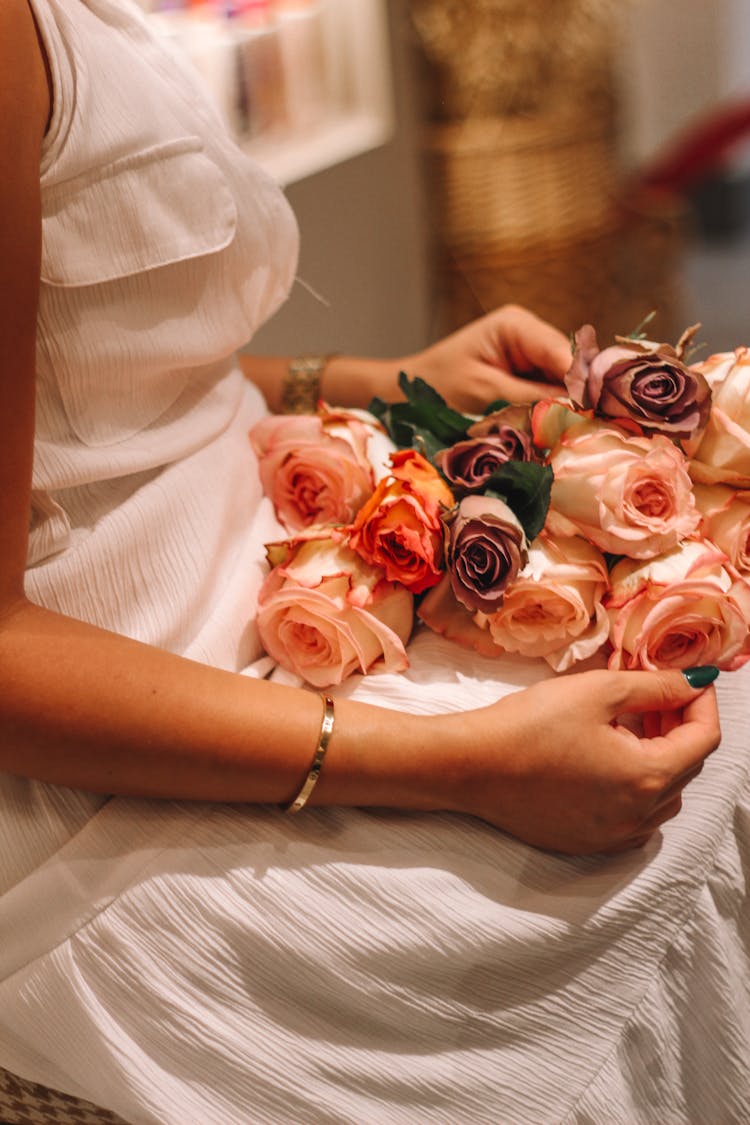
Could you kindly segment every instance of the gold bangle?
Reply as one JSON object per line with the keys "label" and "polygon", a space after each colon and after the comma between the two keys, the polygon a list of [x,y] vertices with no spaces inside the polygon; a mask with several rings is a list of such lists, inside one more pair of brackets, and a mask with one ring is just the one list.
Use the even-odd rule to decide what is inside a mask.
{"label": "gold bangle", "polygon": [[334,726],[334,706],[333,699],[328,696],[321,696],[324,702],[324,712],[317,746],[311,768],[298,794],[285,808],[285,812],[292,814],[301,810],[307,802],[318,780]]}
{"label": "gold bangle", "polygon": [[315,413],[320,395],[320,385],[323,372],[328,361],[331,357],[327,355],[314,355],[294,358],[289,363],[282,388],[281,413],[292,414]]}

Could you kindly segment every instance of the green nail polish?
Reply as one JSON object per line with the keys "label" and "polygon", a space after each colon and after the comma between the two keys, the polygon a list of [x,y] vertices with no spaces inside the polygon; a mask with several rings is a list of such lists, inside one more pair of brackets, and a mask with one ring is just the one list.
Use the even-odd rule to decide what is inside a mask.
{"label": "green nail polish", "polygon": [[692,688],[704,688],[713,682],[719,674],[719,669],[712,665],[704,665],[683,670],[683,674]]}

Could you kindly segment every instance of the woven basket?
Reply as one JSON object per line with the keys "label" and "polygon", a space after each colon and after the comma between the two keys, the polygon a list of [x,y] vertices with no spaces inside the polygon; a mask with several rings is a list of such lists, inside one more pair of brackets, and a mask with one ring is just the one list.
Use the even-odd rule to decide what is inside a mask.
{"label": "woven basket", "polygon": [[424,146],[429,182],[433,190],[434,223],[439,242],[458,255],[499,254],[553,241],[559,244],[608,229],[612,224],[613,205],[618,193],[613,133],[609,124],[558,112],[527,118],[473,118],[462,123],[433,127],[426,133]]}
{"label": "woven basket", "polygon": [[621,0],[408,0],[416,47],[424,75],[424,106],[431,120],[461,120],[471,117],[507,116],[543,112],[557,106],[571,107],[597,117],[611,110],[613,101],[613,57],[616,49],[618,21],[622,6]]}
{"label": "woven basket", "polygon": [[602,346],[618,334],[628,334],[651,310],[657,313],[651,331],[663,340],[675,340],[685,326],[678,321],[681,302],[679,267],[688,216],[684,203],[679,199],[658,201],[642,200],[613,203],[608,222],[602,222],[599,230],[581,234],[575,239],[535,241],[522,248],[515,242],[488,251],[459,255],[444,246],[438,251],[436,304],[438,332],[448,332],[495,307],[509,302],[523,304],[568,334],[587,322],[595,325]]}

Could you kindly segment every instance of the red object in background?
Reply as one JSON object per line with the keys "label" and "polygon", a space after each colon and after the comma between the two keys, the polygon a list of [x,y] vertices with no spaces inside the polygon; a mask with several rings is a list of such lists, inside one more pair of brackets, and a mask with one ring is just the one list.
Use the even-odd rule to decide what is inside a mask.
{"label": "red object in background", "polygon": [[639,184],[644,187],[676,193],[681,193],[725,168],[735,147],[750,134],[750,100],[742,100],[718,108],[705,118],[688,127],[665,151],[639,174]]}

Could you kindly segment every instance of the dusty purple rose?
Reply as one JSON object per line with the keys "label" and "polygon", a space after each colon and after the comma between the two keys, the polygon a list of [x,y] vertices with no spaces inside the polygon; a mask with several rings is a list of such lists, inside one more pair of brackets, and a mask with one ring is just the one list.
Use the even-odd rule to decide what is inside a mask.
{"label": "dusty purple rose", "polygon": [[471,612],[493,613],[501,603],[504,591],[527,562],[527,541],[522,527],[512,510],[501,500],[491,496],[469,495],[462,500],[450,525],[450,534],[447,552],[447,564],[452,591],[457,600]]}
{"label": "dusty purple rose", "polygon": [[528,461],[533,459],[534,453],[530,430],[530,412],[527,406],[509,406],[481,419],[469,428],[467,438],[438,453],[436,461],[451,485],[473,491],[479,491],[495,470],[509,461]]}
{"label": "dusty purple rose", "polygon": [[598,416],[618,420],[627,419],[635,422],[647,433],[660,433],[675,438],[688,438],[703,430],[707,422],[711,406],[711,390],[703,375],[682,363],[683,348],[695,330],[687,330],[676,349],[667,344],[656,344],[617,338],[617,344],[599,351],[594,327],[585,324],[576,334],[576,347],[571,367],[565,377],[566,390],[577,407],[593,410]]}

